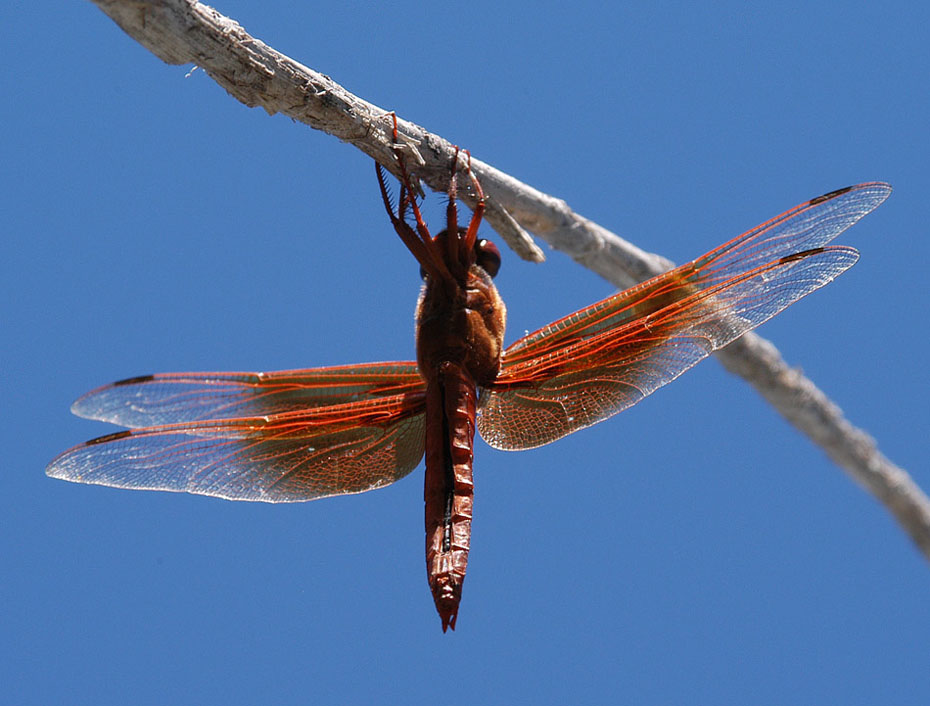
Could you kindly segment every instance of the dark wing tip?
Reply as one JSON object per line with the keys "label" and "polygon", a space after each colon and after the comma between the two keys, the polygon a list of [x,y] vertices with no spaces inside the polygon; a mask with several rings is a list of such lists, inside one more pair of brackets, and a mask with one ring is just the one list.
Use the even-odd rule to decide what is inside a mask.
{"label": "dark wing tip", "polygon": [[112,383],[112,387],[142,383],[151,381],[155,379],[155,375],[149,374],[150,375],[145,375],[128,378]]}
{"label": "dark wing tip", "polygon": [[866,189],[876,191],[884,194],[883,200],[891,193],[892,189],[891,185],[884,182],[877,181],[875,182],[867,182],[838,189],[814,198],[809,201],[809,205],[813,206],[843,195],[853,190],[864,190]]}
{"label": "dark wing tip", "polygon": [[85,447],[113,441],[131,436],[133,432],[129,430],[123,430],[95,438],[83,443],[85,444],[81,445]]}
{"label": "dark wing tip", "polygon": [[99,387],[83,395],[73,402],[70,409],[72,413],[79,417],[93,419],[102,419],[98,416],[99,412],[97,407],[100,395],[113,388],[146,383],[156,379],[155,375],[150,374],[125,379]]}
{"label": "dark wing tip", "polygon": [[835,190],[814,198],[809,201],[809,205],[816,205],[824,202],[849,192],[854,188],[852,185],[847,187]]}

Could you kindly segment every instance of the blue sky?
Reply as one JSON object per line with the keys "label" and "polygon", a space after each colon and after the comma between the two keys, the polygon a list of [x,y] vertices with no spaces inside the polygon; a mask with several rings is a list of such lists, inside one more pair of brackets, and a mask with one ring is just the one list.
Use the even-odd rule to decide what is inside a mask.
{"label": "blue sky", "polygon": [[[2,417],[0,647],[0,683],[11,704],[374,703],[926,703],[930,698],[928,565],[885,512],[741,382],[708,361],[621,416],[540,449],[511,455],[477,444],[475,524],[458,632],[443,636],[425,583],[421,469],[389,488],[358,496],[281,507],[75,485],[45,478],[43,467],[60,450],[114,428],[70,416],[70,402],[98,384],[155,371],[279,369],[410,358],[418,269],[385,220],[369,158],[333,138],[233,101],[202,72],[162,64],[89,3],[2,10],[8,45],[3,104]],[[216,6],[259,38],[371,101],[450,139],[645,248],[684,262],[807,198],[862,180],[889,180],[896,191],[884,205],[839,239],[862,252],[853,270],[760,329],[926,489],[930,488],[926,352],[930,203],[930,12],[924,3],[715,4],[608,7],[603,3],[370,4],[225,2]],[[498,285],[510,311],[508,341],[613,292],[610,285],[547,247],[548,262],[531,266],[506,251]],[[441,199],[427,209],[438,220]]]}

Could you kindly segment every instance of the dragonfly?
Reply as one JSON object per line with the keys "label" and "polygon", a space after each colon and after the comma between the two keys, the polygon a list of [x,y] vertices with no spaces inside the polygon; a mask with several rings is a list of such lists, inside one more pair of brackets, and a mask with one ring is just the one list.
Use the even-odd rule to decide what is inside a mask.
{"label": "dragonfly", "polygon": [[[400,190],[396,200],[390,195],[383,167],[375,163],[380,192],[395,232],[420,265],[423,283],[417,307],[416,361],[386,362],[263,373],[203,372],[144,375],[103,386],[80,397],[71,408],[76,415],[127,427],[64,451],[48,465],[47,475],[64,480],[123,488],[185,492],[243,501],[294,502],[363,492],[386,486],[410,474],[425,455],[424,497],[428,583],[444,630],[455,629],[468,560],[474,493],[472,467],[475,430],[494,449],[516,450],[536,448],[601,421],[633,405],[711,354],[838,276],[859,259],[855,248],[827,244],[889,197],[891,186],[875,181],[840,189],[802,203],[694,260],[558,320],[504,348],[506,310],[493,282],[501,264],[501,254],[491,242],[477,236],[486,203],[481,185],[457,150],[450,172],[445,229],[432,237],[418,205],[416,184],[397,145],[396,119],[394,135]],[[458,225],[458,171],[463,172],[477,204],[467,225]]]}

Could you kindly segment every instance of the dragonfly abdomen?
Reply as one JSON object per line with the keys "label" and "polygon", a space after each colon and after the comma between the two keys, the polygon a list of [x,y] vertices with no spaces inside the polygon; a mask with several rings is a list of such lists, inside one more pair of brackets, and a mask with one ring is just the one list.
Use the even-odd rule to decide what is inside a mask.
{"label": "dragonfly abdomen", "polygon": [[426,474],[424,492],[426,523],[426,556],[429,585],[445,631],[449,627],[454,628],[468,561],[474,490],[472,468],[477,392],[473,378],[461,365],[453,362],[442,362],[427,382]]}

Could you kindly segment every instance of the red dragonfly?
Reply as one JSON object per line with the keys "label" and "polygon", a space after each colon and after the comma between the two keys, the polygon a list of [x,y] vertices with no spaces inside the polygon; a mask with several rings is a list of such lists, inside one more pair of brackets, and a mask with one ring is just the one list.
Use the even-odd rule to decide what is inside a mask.
{"label": "red dragonfly", "polygon": [[140,376],[99,388],[78,399],[71,408],[76,415],[129,427],[67,450],[48,464],[48,476],[124,488],[181,491],[236,500],[292,502],[367,491],[391,484],[411,472],[425,454],[426,553],[429,584],[444,630],[455,627],[468,556],[473,497],[472,463],[475,428],[492,447],[505,450],[532,449],[605,419],[633,405],[709,355],[838,276],[858,260],[856,249],[826,244],[884,201],[892,189],[878,181],[841,189],[805,202],[689,263],[569,315],[503,348],[505,309],[492,281],[501,263],[497,247],[477,237],[485,197],[469,166],[465,170],[478,203],[467,227],[459,227],[456,208],[458,156],[452,166],[445,230],[431,237],[415,199],[414,182],[398,152],[401,189],[394,208],[380,166],[376,165],[380,190],[395,231],[419,263],[424,282],[417,309],[417,361],[389,362],[265,373],[174,373]]}

